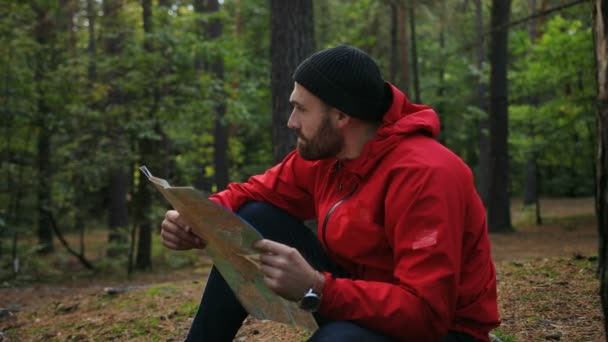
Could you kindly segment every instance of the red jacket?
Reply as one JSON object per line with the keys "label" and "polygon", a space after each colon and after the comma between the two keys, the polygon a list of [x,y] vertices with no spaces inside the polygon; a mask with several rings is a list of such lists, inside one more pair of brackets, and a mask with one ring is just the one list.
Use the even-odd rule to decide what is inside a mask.
{"label": "red jacket", "polygon": [[431,108],[410,103],[403,93],[393,87],[393,102],[375,136],[368,142],[359,158],[352,160],[327,159],[316,161],[305,161],[294,151],[281,162],[261,175],[251,177],[246,183],[230,184],[226,190],[212,196],[214,200],[234,210],[249,200],[266,201],[302,219],[318,218],[318,236],[327,253],[350,273],[355,279],[335,278],[327,273],[320,311],[328,319],[353,321],[377,331],[408,341],[439,341],[450,330],[466,332],[481,340],[488,341],[488,332],[499,325],[495,269],[491,257],[485,210],[475,189],[471,171],[460,158],[435,140],[439,130],[438,116]]}

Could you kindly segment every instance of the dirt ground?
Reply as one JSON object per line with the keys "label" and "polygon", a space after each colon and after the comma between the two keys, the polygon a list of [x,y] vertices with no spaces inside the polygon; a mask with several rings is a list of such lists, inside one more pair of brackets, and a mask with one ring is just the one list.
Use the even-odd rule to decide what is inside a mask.
{"label": "dirt ground", "polygon": [[[598,240],[591,199],[576,200],[548,200],[543,202],[545,224],[541,226],[532,225],[531,213],[519,209],[515,202],[513,220],[518,231],[507,234],[491,234],[493,256],[497,266],[500,308],[503,324],[496,333],[505,341],[538,341],[551,340],[574,341],[605,341],[595,271]],[[178,341],[184,338],[198,303],[208,267],[201,267],[193,271],[185,270],[139,275],[131,281],[94,280],[14,287],[9,283],[0,284],[0,341],[94,341],[98,340],[161,341]],[[248,319],[234,341],[305,341],[306,332],[272,322]],[[108,294],[108,287],[117,289],[122,293]]]}

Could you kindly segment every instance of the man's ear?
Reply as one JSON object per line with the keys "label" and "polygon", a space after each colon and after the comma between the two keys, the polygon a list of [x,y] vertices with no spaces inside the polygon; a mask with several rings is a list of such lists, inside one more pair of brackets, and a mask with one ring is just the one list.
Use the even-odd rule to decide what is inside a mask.
{"label": "man's ear", "polygon": [[350,116],[340,111],[338,111],[338,113],[336,123],[336,127],[338,128],[342,128],[346,126],[352,119]]}

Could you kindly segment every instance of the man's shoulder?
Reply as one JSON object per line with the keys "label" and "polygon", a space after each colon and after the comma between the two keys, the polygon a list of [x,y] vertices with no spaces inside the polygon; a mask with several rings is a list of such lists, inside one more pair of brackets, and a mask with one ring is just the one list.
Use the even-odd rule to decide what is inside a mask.
{"label": "man's shoulder", "polygon": [[470,169],[462,159],[458,155],[435,139],[431,137],[423,135],[415,135],[413,136],[405,136],[399,144],[395,145],[394,149],[388,154],[385,160],[385,166],[391,165],[389,167],[400,169],[419,170],[456,173],[460,171],[468,172]]}

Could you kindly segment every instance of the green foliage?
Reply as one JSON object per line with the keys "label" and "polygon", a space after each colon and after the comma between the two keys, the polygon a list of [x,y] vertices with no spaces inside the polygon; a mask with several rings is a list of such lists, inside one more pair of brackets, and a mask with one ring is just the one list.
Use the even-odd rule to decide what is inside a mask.
{"label": "green foliage", "polygon": [[[37,137],[44,127],[50,133],[50,176],[45,180],[51,192],[50,206],[62,232],[90,232],[107,224],[109,170],[120,168],[130,175],[127,197],[132,226],[139,182],[138,166],[145,163],[155,173],[179,185],[202,184],[205,191],[219,190],[214,183],[214,131],[217,105],[226,105],[224,120],[229,130],[229,174],[231,181],[243,181],[271,166],[270,17],[269,1],[223,1],[217,13],[197,14],[188,1],[175,1],[170,9],[153,4],[152,31],[144,34],[141,3],[126,0],[115,18],[107,17],[101,10],[101,2],[96,1],[95,54],[88,53],[89,23],[84,4],[73,14],[71,32],[65,27],[69,14],[52,1],[9,1],[0,6],[0,104],[1,127],[0,200],[0,244],[4,266],[15,232],[20,240],[35,239],[38,222],[38,192],[40,183]],[[593,193],[593,161],[595,152],[593,50],[587,3],[544,16],[537,40],[530,40],[527,22],[510,28],[509,74],[511,186],[514,195],[522,193],[526,162],[534,156],[539,164],[542,195],[559,196],[589,195]],[[476,48],[484,43],[488,54],[489,41],[479,42],[475,30],[475,10],[473,1],[452,0],[443,2],[419,2],[415,8],[421,100],[436,109],[442,121],[441,141],[462,157],[475,170],[478,162],[479,122],[488,116],[486,106],[477,99],[478,79],[487,87],[489,80],[489,63],[477,66]],[[364,49],[378,61],[384,77],[403,87],[402,73],[391,75],[391,5],[385,1],[323,1],[314,1],[316,44],[319,49],[346,42]],[[153,252],[154,261],[180,267],[195,264],[198,254],[169,253],[155,241]],[[144,216],[158,225],[167,206],[159,194],[152,194],[153,201]],[[223,22],[223,34],[216,39],[205,39],[204,24],[216,20]],[[99,261],[100,268],[124,272],[125,257]],[[30,264],[31,251],[21,246],[18,252],[26,270],[36,272],[45,266]],[[513,19],[529,15],[528,1],[513,1]],[[220,57],[223,61],[223,78],[208,71],[205,67]],[[483,1],[485,32],[489,33],[489,1]],[[114,39],[120,39],[119,48],[111,54],[107,45]],[[95,66],[95,78],[89,78],[89,67]],[[154,151],[144,153],[147,144],[154,146]]]}
{"label": "green foliage", "polygon": [[177,290],[176,286],[170,285],[165,285],[161,286],[153,287],[146,291],[146,295],[148,296],[155,297],[160,296],[169,295],[176,292]]}
{"label": "green foliage", "polygon": [[517,339],[513,336],[503,332],[503,331],[499,329],[496,329],[491,332],[491,333],[495,335],[497,337],[503,342],[517,342]]}
{"label": "green foliage", "polygon": [[543,194],[557,196],[592,195],[593,184],[592,180],[595,136],[593,99],[595,95],[595,88],[593,76],[593,47],[591,29],[584,26],[582,21],[574,19],[570,20],[558,15],[545,22],[542,35],[538,41],[532,43],[527,32],[523,31],[515,32],[512,36],[513,51],[517,58],[510,76],[512,98],[510,108],[510,142],[515,174],[514,186],[515,190],[521,189],[522,169],[529,158],[536,158],[540,168]]}

